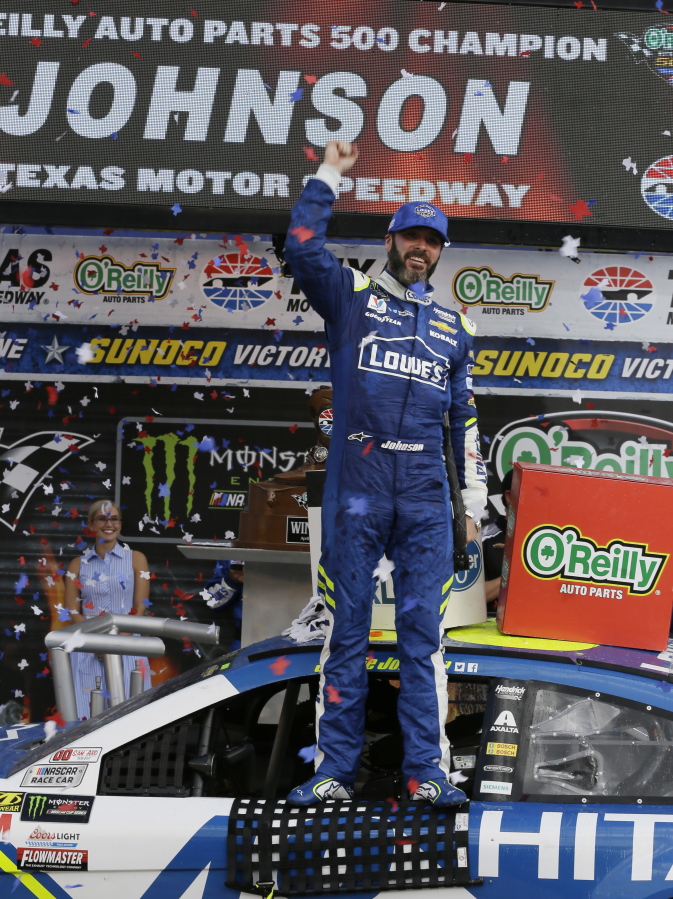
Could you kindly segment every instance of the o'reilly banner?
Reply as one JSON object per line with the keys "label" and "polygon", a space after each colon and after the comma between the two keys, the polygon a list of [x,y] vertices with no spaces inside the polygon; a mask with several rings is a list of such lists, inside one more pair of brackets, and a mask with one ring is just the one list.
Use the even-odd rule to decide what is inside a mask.
{"label": "o'reilly banner", "polygon": [[673,225],[673,169],[667,113],[672,98],[670,35],[659,13],[593,11],[386,0],[368,6],[348,0],[335,7],[318,0],[203,2],[196,8],[170,0],[150,15],[129,0],[109,0],[96,12],[73,5],[58,9],[30,0],[0,13],[0,129],[4,154],[0,168],[0,197],[16,201],[159,205],[179,211],[189,206],[288,210],[331,138],[359,142],[362,158],[344,180],[336,210],[388,213],[405,200],[434,201],[456,216],[567,222],[586,220],[605,226],[659,228]]}

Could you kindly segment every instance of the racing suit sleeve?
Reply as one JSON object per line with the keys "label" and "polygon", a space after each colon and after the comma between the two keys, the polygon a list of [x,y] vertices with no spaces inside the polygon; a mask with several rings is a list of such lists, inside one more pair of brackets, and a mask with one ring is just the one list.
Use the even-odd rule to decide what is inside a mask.
{"label": "racing suit sleeve", "polygon": [[450,378],[451,396],[450,419],[451,441],[465,509],[471,511],[479,521],[484,517],[487,503],[487,477],[481,454],[476,407],[472,389],[472,372],[473,362],[472,341],[475,330],[471,323],[461,315],[461,322],[463,326],[462,339],[465,348],[461,363],[454,368]]}
{"label": "racing suit sleeve", "polygon": [[353,307],[354,292],[365,288],[369,283],[369,279],[361,273],[342,266],[334,254],[325,247],[327,225],[331,216],[331,207],[336,198],[340,176],[337,170],[331,166],[322,164],[315,177],[308,181],[292,211],[290,224],[285,246],[285,257],[299,286],[305,294],[311,306],[325,321],[328,341],[334,347],[346,330]]}

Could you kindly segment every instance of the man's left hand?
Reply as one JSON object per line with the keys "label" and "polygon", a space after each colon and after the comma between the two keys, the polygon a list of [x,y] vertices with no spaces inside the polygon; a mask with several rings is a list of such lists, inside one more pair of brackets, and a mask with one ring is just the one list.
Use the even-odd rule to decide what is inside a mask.
{"label": "man's left hand", "polygon": [[473,519],[466,515],[466,521],[467,543],[469,543],[477,539],[478,533],[476,526]]}

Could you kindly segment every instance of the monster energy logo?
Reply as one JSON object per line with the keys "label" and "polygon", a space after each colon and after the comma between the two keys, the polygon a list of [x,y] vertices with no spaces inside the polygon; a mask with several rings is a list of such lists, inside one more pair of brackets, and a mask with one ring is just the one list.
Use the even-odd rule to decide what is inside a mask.
{"label": "monster energy logo", "polygon": [[164,519],[170,519],[171,496],[176,477],[177,461],[177,448],[181,446],[185,447],[186,456],[185,461],[185,468],[188,480],[188,491],[186,511],[187,516],[192,512],[196,479],[195,472],[195,461],[198,441],[193,435],[183,439],[175,433],[169,433],[156,437],[146,436],[134,438],[146,448],[143,454],[143,465],[146,476],[145,498],[148,516],[152,518],[152,497],[155,486],[155,449],[159,443],[164,447],[166,479],[165,488],[161,494],[164,501]]}
{"label": "monster energy logo", "polygon": [[30,818],[35,818],[43,813],[45,809],[48,797],[44,795],[29,795],[28,813]]}

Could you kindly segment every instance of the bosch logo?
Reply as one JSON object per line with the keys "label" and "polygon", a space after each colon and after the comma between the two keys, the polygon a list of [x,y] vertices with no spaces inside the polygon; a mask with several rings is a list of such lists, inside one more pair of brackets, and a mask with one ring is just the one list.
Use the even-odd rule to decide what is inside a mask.
{"label": "bosch logo", "polygon": [[425,205],[420,205],[415,207],[414,212],[418,215],[424,218],[431,218],[436,216],[435,210],[431,206]]}
{"label": "bosch logo", "polygon": [[206,297],[217,306],[232,312],[248,311],[263,304],[273,295],[273,282],[274,274],[266,260],[248,254],[244,256],[238,252],[231,252],[215,258],[206,265],[202,282],[202,288]]}

